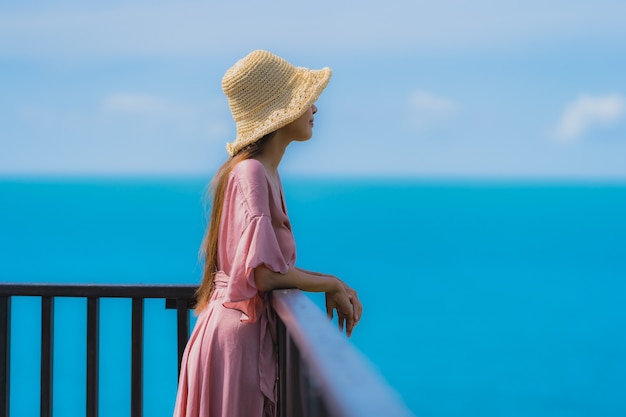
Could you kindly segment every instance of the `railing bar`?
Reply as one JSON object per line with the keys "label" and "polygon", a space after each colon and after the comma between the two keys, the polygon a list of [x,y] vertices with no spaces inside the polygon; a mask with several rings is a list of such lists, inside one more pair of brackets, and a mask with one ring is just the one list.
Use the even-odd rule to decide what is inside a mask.
{"label": "railing bar", "polygon": [[286,417],[286,401],[288,393],[288,388],[286,382],[286,371],[287,367],[286,350],[287,337],[288,337],[286,328],[280,317],[277,320],[278,368],[278,396],[277,413],[278,417]]}
{"label": "railing bar", "polygon": [[0,299],[0,417],[9,417],[10,413],[10,354],[11,332],[11,296],[2,296]]}
{"label": "railing bar", "polygon": [[142,417],[143,413],[142,405],[143,389],[143,313],[144,298],[132,298],[132,337],[131,380],[131,417]]}
{"label": "railing bar", "polygon": [[87,350],[86,395],[86,413],[88,417],[98,417],[98,404],[99,382],[98,378],[99,372],[99,314],[100,298],[89,297],[87,301]]}
{"label": "railing bar", "polygon": [[0,296],[39,296],[62,297],[90,297],[133,298],[182,298],[193,299],[198,285],[135,285],[73,284],[25,283],[0,283]]}
{"label": "railing bar", "polygon": [[185,347],[189,336],[189,321],[188,300],[180,298],[176,299],[177,319],[178,350],[178,371],[180,375],[181,365]]}
{"label": "railing bar", "polygon": [[53,387],[53,364],[54,330],[54,298],[49,296],[43,296],[42,301],[41,344],[41,372],[40,417],[52,417]]}

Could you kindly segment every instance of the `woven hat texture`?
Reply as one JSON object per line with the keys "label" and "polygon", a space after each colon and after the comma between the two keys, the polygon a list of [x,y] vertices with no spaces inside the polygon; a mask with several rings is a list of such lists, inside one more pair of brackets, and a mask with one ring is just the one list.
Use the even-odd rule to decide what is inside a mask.
{"label": "woven hat texture", "polygon": [[268,134],[294,121],[307,111],[317,99],[328,83],[332,72],[330,68],[326,67],[320,70],[312,70],[302,67],[295,67],[284,59],[264,50],[256,50],[241,59],[226,72],[222,80],[222,89],[227,97],[233,118],[236,124],[236,139],[225,147],[231,156],[235,155],[238,151]]}

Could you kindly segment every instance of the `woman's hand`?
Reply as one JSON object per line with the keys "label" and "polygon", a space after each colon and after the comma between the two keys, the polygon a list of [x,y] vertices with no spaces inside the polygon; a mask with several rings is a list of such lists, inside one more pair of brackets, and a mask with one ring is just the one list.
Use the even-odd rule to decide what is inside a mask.
{"label": "woman's hand", "polygon": [[341,332],[345,326],[347,336],[350,337],[354,328],[360,319],[362,312],[362,306],[357,296],[356,292],[340,280],[337,279],[340,285],[336,291],[326,292],[326,307],[328,318],[333,319],[333,310],[337,310],[338,324]]}
{"label": "woman's hand", "polygon": [[255,268],[255,285],[259,291],[269,291],[280,288],[297,288],[304,291],[321,292],[326,292],[326,307],[328,318],[333,319],[333,310],[337,310],[339,328],[342,332],[345,326],[347,336],[351,336],[353,328],[359,321],[362,315],[362,306],[355,291],[338,278],[334,276],[292,267],[284,274],[271,271],[261,264]]}

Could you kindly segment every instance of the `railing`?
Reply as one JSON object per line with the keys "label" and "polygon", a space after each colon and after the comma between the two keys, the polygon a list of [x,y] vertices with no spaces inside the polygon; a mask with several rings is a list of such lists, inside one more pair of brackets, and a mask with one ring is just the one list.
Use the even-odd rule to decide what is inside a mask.
{"label": "railing", "polygon": [[[322,312],[311,300],[298,290],[275,290],[271,301],[278,316],[279,394],[278,412],[280,417],[362,417],[367,416],[412,417],[395,393],[372,369],[365,358],[333,327]],[[40,417],[51,417],[52,411],[54,326],[54,300],[58,297],[79,297],[87,299],[87,323],[86,416],[98,417],[99,310],[101,298],[132,298],[131,396],[130,416],[137,417],[143,416],[142,394],[143,390],[143,342],[144,298],[165,298],[167,308],[175,308],[177,312],[178,369],[189,334],[189,310],[192,306],[196,285],[79,285],[49,284],[14,284],[0,283],[0,417],[9,417],[10,408],[11,298],[17,296],[41,297],[41,366]]]}
{"label": "railing", "polygon": [[331,324],[319,308],[299,290],[277,290],[273,292],[272,303],[278,317],[279,385],[279,401],[278,408],[280,417],[363,417],[367,416],[402,417],[414,416],[404,405],[396,393],[381,379],[368,362]]}
{"label": "railing", "polygon": [[51,284],[13,284],[1,283],[0,288],[0,417],[9,417],[10,407],[11,299],[15,296],[32,296],[41,297],[41,360],[40,417],[48,417],[52,415],[54,324],[54,302],[56,297],[78,297],[87,299],[86,412],[87,417],[98,417],[98,405],[99,322],[100,298],[127,298],[132,300],[131,375],[131,416],[138,417],[143,415],[142,395],[143,391],[143,338],[144,298],[165,298],[165,307],[177,309],[177,334],[179,370],[183,352],[189,333],[189,310],[197,287],[192,285],[77,285]]}

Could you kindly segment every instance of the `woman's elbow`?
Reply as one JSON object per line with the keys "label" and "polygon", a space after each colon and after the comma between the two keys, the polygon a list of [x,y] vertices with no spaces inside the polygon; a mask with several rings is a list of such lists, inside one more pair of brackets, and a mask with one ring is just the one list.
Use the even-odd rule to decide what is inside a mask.
{"label": "woman's elbow", "polygon": [[275,274],[263,265],[260,265],[254,269],[254,278],[256,287],[258,290],[263,292],[270,291],[276,288],[275,281],[272,275]]}
{"label": "woman's elbow", "polygon": [[291,269],[285,273],[275,272],[269,269],[263,264],[255,268],[254,273],[255,284],[258,290],[264,292],[276,289],[293,288],[297,288],[297,281],[293,274]]}

